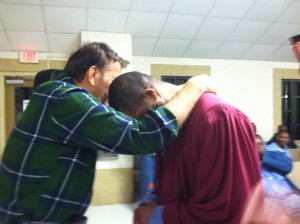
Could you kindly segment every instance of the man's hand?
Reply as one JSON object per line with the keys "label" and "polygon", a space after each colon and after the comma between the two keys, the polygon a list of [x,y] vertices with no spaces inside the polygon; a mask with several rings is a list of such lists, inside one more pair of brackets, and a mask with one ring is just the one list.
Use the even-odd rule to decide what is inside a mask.
{"label": "man's hand", "polygon": [[199,76],[194,76],[187,81],[177,93],[169,102],[164,105],[164,107],[168,109],[176,116],[178,123],[178,127],[181,128],[188,117],[194,106],[198,100],[201,95],[205,92],[207,92],[216,93],[215,88],[211,79],[208,75],[197,75]]}
{"label": "man's hand", "polygon": [[193,85],[201,90],[201,92],[205,92],[216,93],[215,85],[212,80],[208,75],[204,74],[200,75],[199,75],[191,77],[187,82],[187,84],[189,84]]}
{"label": "man's hand", "polygon": [[157,206],[158,205],[154,202],[150,201],[144,205],[137,208],[134,212],[134,224],[149,224],[151,216],[154,210]]}

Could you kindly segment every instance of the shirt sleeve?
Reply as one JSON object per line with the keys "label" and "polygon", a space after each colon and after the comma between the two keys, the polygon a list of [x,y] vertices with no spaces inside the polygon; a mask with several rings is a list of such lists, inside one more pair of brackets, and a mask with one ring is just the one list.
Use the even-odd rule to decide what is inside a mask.
{"label": "shirt sleeve", "polygon": [[154,210],[154,211],[151,216],[150,220],[150,224],[161,224],[165,223],[163,221],[163,212],[164,206],[160,205],[162,206],[157,206]]}
{"label": "shirt sleeve", "polygon": [[[158,206],[157,206],[153,212],[150,219],[150,224],[163,224],[162,213],[163,215],[163,210],[164,206],[160,206],[162,205]],[[153,194],[147,194],[140,202],[139,206],[143,206],[144,205],[148,202],[151,201],[157,203],[158,201],[158,197],[157,195],[152,193]]]}
{"label": "shirt sleeve", "polygon": [[174,140],[178,132],[178,126],[176,118],[172,113],[162,106],[151,112],[140,120],[136,120],[121,113],[116,111],[112,108],[104,105],[85,90],[80,88],[76,88],[71,91],[70,90],[60,96],[53,102],[55,105],[52,113],[50,127],[56,138],[66,144],[80,145],[84,147],[97,150],[101,150],[125,154],[146,154],[153,153],[160,149],[167,144]]}
{"label": "shirt sleeve", "polygon": [[285,152],[275,151],[265,150],[262,160],[262,165],[265,166],[265,165],[283,175],[287,175],[292,169],[292,160]]}
{"label": "shirt sleeve", "polygon": [[155,202],[157,203],[158,201],[158,196],[155,194],[147,194],[140,202],[139,206],[141,206],[145,204],[145,203],[150,201]]}

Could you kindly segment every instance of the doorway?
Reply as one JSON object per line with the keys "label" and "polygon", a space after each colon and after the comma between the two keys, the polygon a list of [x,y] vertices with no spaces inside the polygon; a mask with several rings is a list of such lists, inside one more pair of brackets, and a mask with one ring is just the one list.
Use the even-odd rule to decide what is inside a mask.
{"label": "doorway", "polygon": [[24,83],[20,84],[7,84],[10,83],[8,80],[13,80],[10,78],[6,78],[5,81],[5,135],[5,140],[6,142],[17,120],[21,115],[27,104],[26,104],[30,98],[33,92],[33,79],[31,80],[20,80]]}

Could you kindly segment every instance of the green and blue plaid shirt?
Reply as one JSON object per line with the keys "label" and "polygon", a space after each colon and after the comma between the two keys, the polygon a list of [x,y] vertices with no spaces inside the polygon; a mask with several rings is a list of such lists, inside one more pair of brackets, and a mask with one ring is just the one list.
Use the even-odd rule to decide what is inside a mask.
{"label": "green and blue plaid shirt", "polygon": [[62,73],[57,81],[50,81],[43,84],[35,91],[27,107],[12,132],[7,142],[0,168],[0,223],[8,223],[25,222],[31,220],[61,222],[68,220],[75,216],[82,216],[87,208],[91,198],[94,179],[97,149],[124,154],[149,154],[171,142],[177,135],[178,130],[176,117],[164,107],[160,107],[139,121],[133,119],[104,105],[89,93],[86,89],[75,86],[67,74]]}

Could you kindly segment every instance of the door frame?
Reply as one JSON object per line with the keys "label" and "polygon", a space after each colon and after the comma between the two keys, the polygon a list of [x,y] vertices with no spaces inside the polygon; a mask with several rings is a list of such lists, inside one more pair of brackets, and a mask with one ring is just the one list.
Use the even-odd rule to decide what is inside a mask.
{"label": "door frame", "polygon": [[[6,113],[7,115],[6,108],[6,102],[7,102],[6,98],[7,94],[6,93],[6,88],[7,84],[5,82],[6,79],[16,79],[16,77],[22,78],[26,84],[27,86],[27,81],[31,81],[33,84],[33,78],[34,80],[35,73],[30,72],[13,72],[13,76],[11,72],[0,72],[0,159],[1,161],[3,152],[6,142],[7,137],[6,130]],[[25,85],[20,85],[23,86]]]}
{"label": "door frame", "polygon": [[[16,120],[15,115],[16,110],[15,99],[15,89],[19,87],[26,88],[33,88],[33,80],[28,80],[22,79],[24,80],[24,84],[5,84],[5,130],[5,142],[6,142],[10,133],[15,125]],[[5,80],[9,79],[11,78],[7,78]]]}

